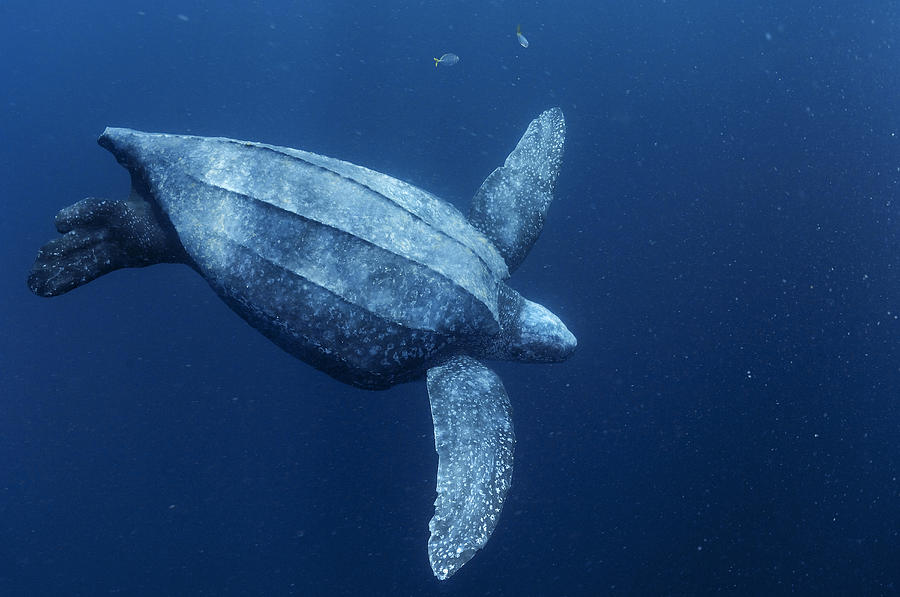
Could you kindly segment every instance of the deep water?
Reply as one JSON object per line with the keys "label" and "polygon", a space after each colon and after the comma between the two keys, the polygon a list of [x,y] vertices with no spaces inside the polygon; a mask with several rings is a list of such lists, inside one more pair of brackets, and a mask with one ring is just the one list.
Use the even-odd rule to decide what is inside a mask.
{"label": "deep water", "polygon": [[[900,589],[900,204],[900,5],[896,2],[533,2],[247,2],[61,2],[9,0],[0,4],[0,179],[2,186],[0,310],[0,595],[504,595],[897,594]],[[231,137],[296,147],[362,164],[416,184],[465,209],[484,178],[504,160],[533,116],[553,105],[564,109],[569,135],[556,197],[542,236],[510,283],[560,316],[580,341],[570,361],[552,366],[493,363],[511,398],[518,442],[513,483],[500,523],[485,549],[448,582],[434,580],[425,551],[437,462],[424,383],[371,393],[345,386],[289,357],[235,316],[194,272],[176,264],[115,272],[57,299],[40,299],[24,283],[38,247],[54,236],[53,214],[85,196],[123,198],[129,177],[95,141],[105,126]],[[433,59],[448,51],[461,56],[458,65],[435,68]],[[531,45],[523,50],[514,35],[519,22]]]}

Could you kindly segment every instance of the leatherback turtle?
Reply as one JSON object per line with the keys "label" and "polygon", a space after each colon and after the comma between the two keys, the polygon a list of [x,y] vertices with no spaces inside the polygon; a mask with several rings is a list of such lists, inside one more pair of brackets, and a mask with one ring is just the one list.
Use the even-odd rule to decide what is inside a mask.
{"label": "leatherback turtle", "polygon": [[430,521],[429,558],[434,574],[442,580],[451,576],[485,544],[494,529],[511,482],[514,442],[509,400],[501,380],[480,359],[500,359],[524,362],[557,362],[566,359],[576,347],[576,338],[550,310],[526,299],[504,283],[538,238],[551,200],[563,152],[565,125],[562,111],[554,107],[533,120],[505,164],[490,174],[474,197],[468,216],[427,192],[389,176],[339,160],[299,150],[230,139],[147,133],[121,128],[106,128],[99,140],[131,174],[131,195],[125,200],[85,199],[59,212],[55,225],[62,235],[41,247],[27,283],[40,296],[57,296],[116,269],[164,263],[184,263],[196,270],[234,311],[284,350],[339,380],[368,390],[426,377],[439,460],[434,518]]}

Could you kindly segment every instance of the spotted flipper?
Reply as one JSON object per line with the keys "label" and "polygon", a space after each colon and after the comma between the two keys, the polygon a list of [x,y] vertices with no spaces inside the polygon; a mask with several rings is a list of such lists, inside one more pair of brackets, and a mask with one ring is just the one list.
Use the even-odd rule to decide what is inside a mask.
{"label": "spotted flipper", "polygon": [[562,158],[565,138],[565,122],[562,111],[557,107],[544,112],[531,122],[518,144],[503,165],[489,175],[473,199],[468,218],[471,224],[489,238],[505,259],[510,273],[521,263],[540,234],[550,205]]}
{"label": "spotted flipper", "polygon": [[510,414],[511,409],[507,394],[498,376],[478,361],[468,356],[457,356],[442,365],[430,369],[427,374],[427,386],[434,424],[435,444],[439,457],[435,513],[429,525],[431,535],[428,542],[429,558],[435,576],[442,581],[450,577],[485,545],[496,525],[511,482],[515,439]]}

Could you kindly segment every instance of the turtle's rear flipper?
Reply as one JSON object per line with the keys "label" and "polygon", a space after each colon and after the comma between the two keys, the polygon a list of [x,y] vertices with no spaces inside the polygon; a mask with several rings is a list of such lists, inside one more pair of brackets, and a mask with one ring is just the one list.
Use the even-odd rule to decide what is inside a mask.
{"label": "turtle's rear flipper", "polygon": [[35,294],[48,297],[60,295],[114,270],[126,267],[140,267],[165,262],[185,262],[186,257],[174,231],[161,215],[155,212],[151,205],[142,199],[131,199],[124,201],[88,198],[60,211],[55,220],[57,230],[64,235],[47,243],[40,249],[28,279],[28,286]]}

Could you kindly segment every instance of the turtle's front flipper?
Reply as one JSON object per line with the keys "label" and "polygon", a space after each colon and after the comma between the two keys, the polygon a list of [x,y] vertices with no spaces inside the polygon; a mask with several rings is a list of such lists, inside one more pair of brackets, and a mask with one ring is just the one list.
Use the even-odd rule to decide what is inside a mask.
{"label": "turtle's front flipper", "polygon": [[496,525],[511,482],[515,439],[511,420],[509,399],[499,377],[484,365],[469,356],[457,356],[427,372],[427,384],[434,424],[435,444],[439,459],[435,513],[429,525],[431,535],[428,544],[430,562],[435,576],[442,581],[453,574],[484,546]]}
{"label": "turtle's front flipper", "polygon": [[561,162],[565,138],[565,122],[562,111],[557,107],[544,112],[531,122],[518,144],[503,165],[489,175],[473,199],[468,218],[471,224],[487,236],[505,259],[510,273],[514,271],[525,257],[540,234],[551,202]]}
{"label": "turtle's front flipper", "polygon": [[60,295],[111,271],[126,267],[139,267],[165,262],[184,262],[187,258],[174,230],[144,199],[114,200],[87,198],[60,211],[55,220],[57,230],[64,235],[51,241],[40,249],[28,279],[28,286],[36,294],[47,297]]}

